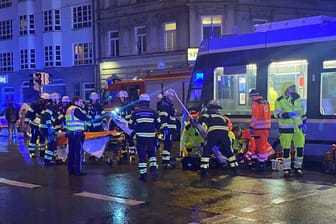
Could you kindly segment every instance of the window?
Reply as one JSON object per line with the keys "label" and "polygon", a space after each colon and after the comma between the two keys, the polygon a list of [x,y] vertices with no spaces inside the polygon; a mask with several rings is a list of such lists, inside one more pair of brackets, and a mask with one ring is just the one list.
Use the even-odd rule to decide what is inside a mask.
{"label": "window", "polygon": [[208,39],[213,37],[217,37],[221,36],[222,23],[222,19],[221,16],[208,16],[206,17],[202,17],[202,27],[203,39]]}
{"label": "window", "polygon": [[24,16],[20,16],[20,35],[35,34],[34,16],[35,15],[22,15]]}
{"label": "window", "polygon": [[138,54],[142,54],[146,52],[147,51],[146,36],[146,27],[144,26],[140,26],[142,27],[136,27],[135,30],[136,38],[137,52]]}
{"label": "window", "polygon": [[80,44],[75,44],[74,47],[74,63],[75,65],[92,64],[93,51],[92,50],[92,43],[82,43]]}
{"label": "window", "polygon": [[83,84],[84,98],[85,100],[89,100],[89,95],[93,92],[95,91],[95,84],[93,83],[85,83]]}
{"label": "window", "polygon": [[79,29],[89,27],[91,27],[92,20],[91,5],[84,5],[82,6],[73,8],[72,12],[73,16],[73,29]]}
{"label": "window", "polygon": [[0,8],[4,8],[9,7],[12,5],[12,0],[0,0]]}
{"label": "window", "polygon": [[7,20],[3,21],[0,21],[0,40],[5,40],[12,39],[13,32],[12,27],[12,20]]}
{"label": "window", "polygon": [[248,93],[249,89],[256,87],[256,80],[257,66],[254,64],[249,64],[249,65],[218,67],[214,69],[214,93],[215,99],[217,99],[223,107],[223,111],[228,114],[233,114],[246,115],[251,114],[251,108],[249,100]]}
{"label": "window", "polygon": [[20,68],[23,69],[31,69],[36,68],[35,49],[24,49],[20,51]]}
{"label": "window", "polygon": [[45,46],[44,50],[45,66],[46,67],[62,66],[61,65],[61,47],[58,45],[54,46]]}
{"label": "window", "polygon": [[270,106],[272,111],[274,110],[274,105],[277,98],[282,95],[282,87],[285,82],[291,82],[296,85],[296,91],[301,97],[304,102],[306,102],[307,96],[307,78],[308,64],[306,60],[292,60],[294,61],[289,61],[275,62],[271,63],[268,68],[268,101],[270,102]]}
{"label": "window", "polygon": [[60,10],[49,10],[44,12],[44,31],[46,32],[53,31],[57,31],[61,30],[60,12]]}
{"label": "window", "polygon": [[13,53],[11,52],[6,52],[4,53],[0,53],[0,71],[3,72],[13,71]]}
{"label": "window", "polygon": [[15,93],[14,89],[15,91],[14,87],[4,87],[3,89],[4,93],[3,91],[4,95],[3,93],[4,97],[4,102],[15,102],[14,96],[15,96],[14,92]]}
{"label": "window", "polygon": [[164,25],[164,29],[165,35],[164,33],[165,41],[165,50],[167,51],[171,51],[176,49],[176,23],[167,23],[165,24]]}
{"label": "window", "polygon": [[110,31],[109,34],[110,51],[110,56],[119,56],[119,32],[117,31]]}
{"label": "window", "polygon": [[323,61],[323,67],[324,71],[321,74],[321,84],[320,103],[321,103],[320,107],[320,111],[322,115],[336,115],[336,91],[335,87],[336,81],[336,60],[329,60],[327,61]]}

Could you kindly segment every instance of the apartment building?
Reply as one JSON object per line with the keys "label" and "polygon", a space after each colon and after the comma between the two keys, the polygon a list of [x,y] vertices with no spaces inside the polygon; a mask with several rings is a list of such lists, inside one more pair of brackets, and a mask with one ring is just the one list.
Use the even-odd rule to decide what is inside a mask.
{"label": "apartment building", "polygon": [[95,87],[94,49],[93,42],[93,10],[92,1],[82,0],[61,1],[49,0],[0,0],[0,95],[1,93],[0,103],[4,104],[11,101],[19,103],[24,102],[31,102],[39,97],[39,91],[31,86],[32,75],[36,73],[41,73],[43,78],[40,91],[51,93],[56,91],[63,95],[80,95],[83,97],[87,96]]}

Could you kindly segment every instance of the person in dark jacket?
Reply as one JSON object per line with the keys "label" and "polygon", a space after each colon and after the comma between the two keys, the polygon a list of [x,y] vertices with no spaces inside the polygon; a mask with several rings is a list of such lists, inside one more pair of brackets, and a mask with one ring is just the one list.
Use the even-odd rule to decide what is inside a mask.
{"label": "person in dark jacket", "polygon": [[8,108],[6,108],[4,112],[6,120],[7,120],[8,126],[8,140],[11,141],[15,141],[16,139],[16,134],[17,132],[16,127],[16,123],[19,118],[19,110],[16,108],[15,108],[13,103],[12,102],[8,104]]}

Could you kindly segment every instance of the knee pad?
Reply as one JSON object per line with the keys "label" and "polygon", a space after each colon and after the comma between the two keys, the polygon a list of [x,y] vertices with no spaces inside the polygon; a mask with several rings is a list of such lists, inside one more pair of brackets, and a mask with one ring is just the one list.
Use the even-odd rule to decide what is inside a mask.
{"label": "knee pad", "polygon": [[303,148],[299,147],[297,149],[297,157],[303,157]]}
{"label": "knee pad", "polygon": [[283,157],[285,158],[289,158],[290,156],[290,149],[283,149],[283,154],[284,152]]}

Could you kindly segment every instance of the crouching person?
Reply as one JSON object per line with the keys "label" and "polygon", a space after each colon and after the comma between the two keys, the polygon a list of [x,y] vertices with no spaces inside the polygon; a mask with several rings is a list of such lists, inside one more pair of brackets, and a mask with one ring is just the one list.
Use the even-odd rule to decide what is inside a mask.
{"label": "crouching person", "polygon": [[199,123],[207,127],[207,142],[202,154],[201,161],[201,166],[200,173],[201,177],[207,176],[207,172],[209,167],[210,159],[214,149],[219,149],[222,154],[227,158],[230,167],[234,176],[237,174],[236,167],[237,169],[238,164],[232,150],[231,141],[229,137],[228,120],[224,116],[220,114],[219,110],[221,107],[217,100],[211,100],[208,105],[206,113],[202,114],[199,120]]}
{"label": "crouching person", "polygon": [[140,176],[139,179],[145,183],[147,179],[147,160],[146,156],[148,156],[149,168],[153,181],[157,181],[157,170],[156,145],[156,134],[160,127],[158,116],[157,112],[149,108],[150,100],[150,96],[147,94],[141,94],[139,98],[139,108],[134,111],[131,115],[131,118],[129,122],[129,127],[134,130],[133,135],[137,136],[136,137],[136,148],[138,155],[139,160],[138,165],[139,172]]}

